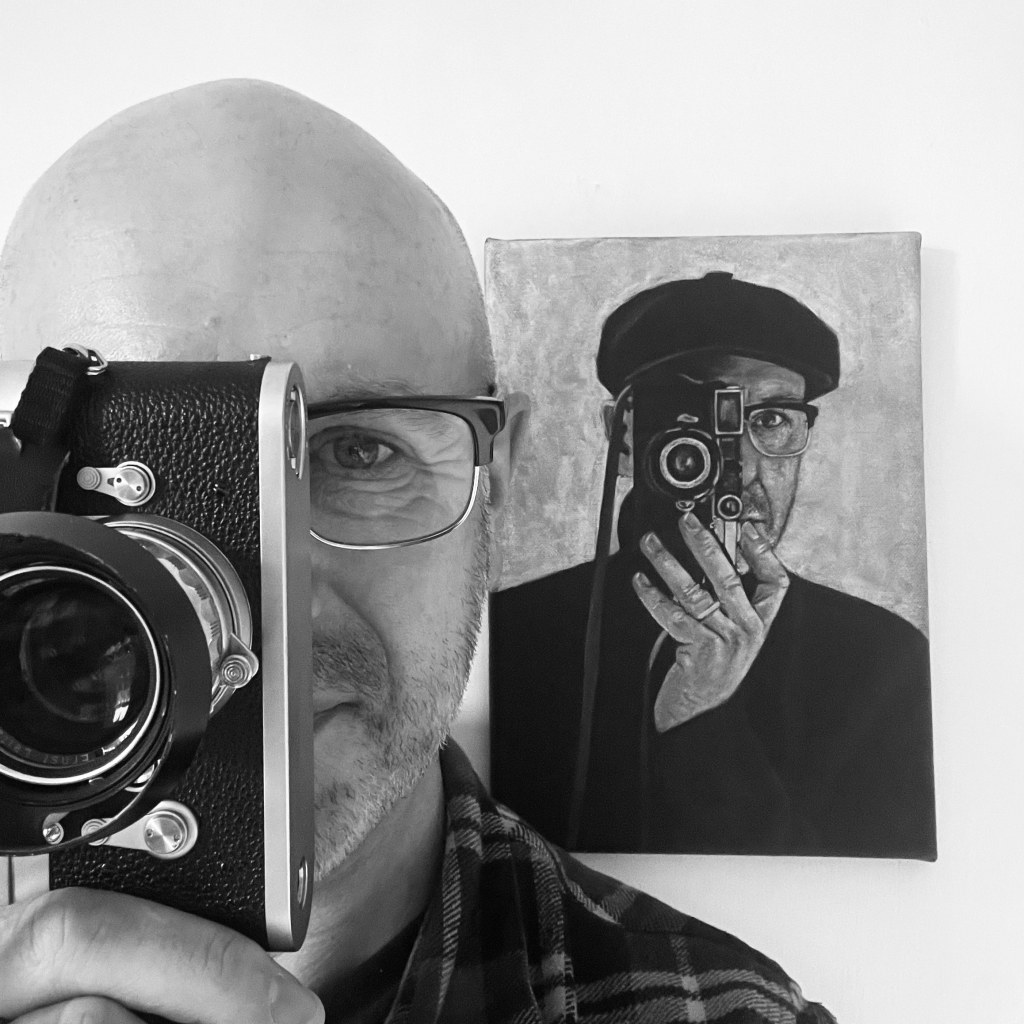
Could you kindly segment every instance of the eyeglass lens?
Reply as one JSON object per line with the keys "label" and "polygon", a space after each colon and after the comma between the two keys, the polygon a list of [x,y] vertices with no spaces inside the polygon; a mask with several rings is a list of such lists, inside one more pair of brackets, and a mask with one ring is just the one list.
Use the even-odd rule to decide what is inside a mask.
{"label": "eyeglass lens", "polygon": [[755,448],[764,454],[773,456],[797,455],[806,448],[809,432],[809,423],[807,413],[801,409],[763,408],[750,413],[747,422],[748,430],[751,441]]}
{"label": "eyeglass lens", "polygon": [[345,544],[368,545],[408,542],[440,533],[460,521],[472,497],[475,472],[473,435],[469,425],[459,417],[443,411],[397,408],[347,411],[311,420],[309,437],[312,529],[325,539]]}

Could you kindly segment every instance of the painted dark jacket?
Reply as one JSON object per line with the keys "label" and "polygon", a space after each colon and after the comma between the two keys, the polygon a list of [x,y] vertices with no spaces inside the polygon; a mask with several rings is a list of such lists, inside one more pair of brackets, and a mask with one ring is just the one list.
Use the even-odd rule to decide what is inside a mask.
{"label": "painted dark jacket", "polygon": [[[659,631],[631,590],[629,578],[640,565],[622,552],[612,557],[607,578],[601,658],[586,797],[579,850],[848,855],[934,859],[936,851],[928,648],[926,638],[904,619],[873,604],[791,574],[791,585],[763,647],[737,692],[725,704],[661,735],[654,730],[650,708],[675,649],[669,640],[656,663],[647,695],[643,691],[644,665]],[[564,843],[579,726],[583,657],[593,566],[592,562],[495,594],[491,612],[492,785],[494,794],[556,842]]]}

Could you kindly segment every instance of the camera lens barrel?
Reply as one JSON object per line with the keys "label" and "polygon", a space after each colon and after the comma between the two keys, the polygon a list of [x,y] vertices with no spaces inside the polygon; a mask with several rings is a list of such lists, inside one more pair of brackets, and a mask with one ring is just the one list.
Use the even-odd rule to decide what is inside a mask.
{"label": "camera lens barrel", "polygon": [[687,427],[679,427],[660,432],[653,437],[647,446],[643,456],[644,473],[649,486],[670,499],[697,501],[709,493],[717,482],[720,471],[720,459],[717,446],[713,439],[702,431]]}
{"label": "camera lens barrel", "polygon": [[[212,675],[206,639],[188,596],[156,558],[137,542],[89,518],[48,512],[17,512],[0,515],[0,808],[2,853],[44,852],[47,820],[59,815],[65,835],[80,843],[80,825],[92,817],[115,818],[142,798],[163,791],[191,759],[209,718]],[[144,787],[130,785],[148,772],[151,781]]]}
{"label": "camera lens barrel", "polygon": [[162,697],[160,655],[148,624],[122,592],[95,574],[61,565],[31,565],[0,574],[0,774],[43,785],[60,785],[92,779],[125,759],[144,737]]}

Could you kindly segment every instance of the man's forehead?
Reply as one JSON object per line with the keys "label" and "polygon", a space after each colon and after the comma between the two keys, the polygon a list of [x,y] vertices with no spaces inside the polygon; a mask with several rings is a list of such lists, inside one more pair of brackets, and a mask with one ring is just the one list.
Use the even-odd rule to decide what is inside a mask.
{"label": "man's forehead", "polygon": [[238,359],[255,352],[300,362],[315,395],[334,396],[356,375],[368,382],[415,381],[427,390],[476,390],[490,374],[486,322],[472,260],[451,217],[428,189],[378,143],[345,119],[295,94],[259,83],[213,83],[128,111],[72,148],[31,193],[13,227],[4,259],[7,284],[0,298],[0,347],[6,357],[29,357],[44,344],[80,343],[129,359]]}
{"label": "man's forehead", "polygon": [[431,394],[437,394],[468,397],[485,394],[489,385],[474,386],[463,381],[432,383],[420,377],[415,380],[396,376],[377,378],[339,368],[335,372],[311,381],[307,379],[307,390],[311,402],[326,402],[398,397],[415,397]]}

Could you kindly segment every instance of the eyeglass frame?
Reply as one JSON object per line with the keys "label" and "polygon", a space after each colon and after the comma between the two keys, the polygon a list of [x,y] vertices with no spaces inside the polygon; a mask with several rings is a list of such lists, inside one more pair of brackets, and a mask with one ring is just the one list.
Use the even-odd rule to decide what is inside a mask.
{"label": "eyeglass frame", "polygon": [[[750,442],[759,454],[768,458],[789,458],[801,455],[808,449],[810,438],[810,432],[814,425],[820,410],[817,406],[808,403],[788,400],[776,400],[752,404],[744,406],[744,430],[748,435]],[[749,414],[764,409],[802,410],[808,418],[808,434],[803,446],[796,452],[781,454],[764,452],[758,447],[749,431]]]}
{"label": "eyeglass frame", "polygon": [[471,491],[466,507],[457,521],[443,529],[424,536],[401,541],[367,544],[355,544],[329,540],[310,527],[311,536],[324,545],[338,549],[368,551],[396,549],[415,545],[447,535],[467,521],[475,505],[478,492],[481,467],[493,461],[494,440],[506,425],[507,411],[504,399],[485,396],[464,397],[458,396],[410,395],[404,396],[338,400],[310,403],[307,409],[307,423],[311,424],[316,419],[348,412],[391,408],[436,411],[456,416],[469,426],[473,442],[474,475]]}

